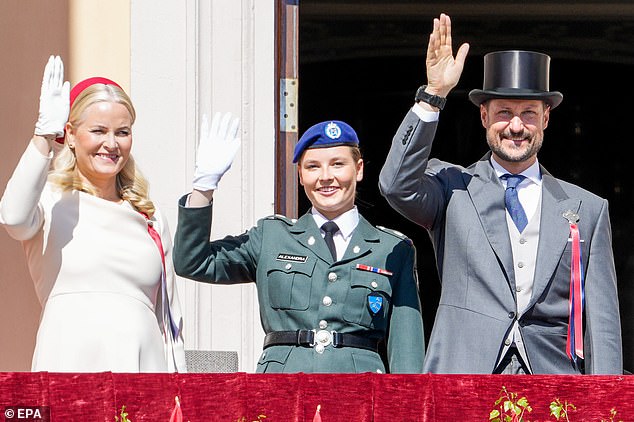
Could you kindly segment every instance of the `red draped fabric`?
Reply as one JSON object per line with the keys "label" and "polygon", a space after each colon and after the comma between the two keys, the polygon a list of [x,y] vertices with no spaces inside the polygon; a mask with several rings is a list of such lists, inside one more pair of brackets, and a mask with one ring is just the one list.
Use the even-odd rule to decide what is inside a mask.
{"label": "red draped fabric", "polygon": [[124,405],[131,421],[168,422],[174,408],[175,396],[179,396],[184,421],[238,421],[243,422],[262,421],[312,421],[319,404],[322,422],[357,421],[487,421],[504,386],[509,393],[526,398],[533,410],[525,419],[532,421],[554,421],[548,407],[555,399],[575,405],[576,410],[569,410],[569,421],[610,421],[612,408],[617,413],[613,420],[634,421],[634,376],[534,376],[466,375],[296,374],[119,374],[107,373],[85,374],[40,373],[0,373],[0,407],[3,411],[21,406],[48,406],[51,421],[102,421],[113,422]]}

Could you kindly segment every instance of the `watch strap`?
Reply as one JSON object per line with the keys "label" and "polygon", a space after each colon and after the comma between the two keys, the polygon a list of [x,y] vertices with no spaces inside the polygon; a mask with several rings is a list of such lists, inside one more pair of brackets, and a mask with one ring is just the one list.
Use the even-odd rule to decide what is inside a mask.
{"label": "watch strap", "polygon": [[446,98],[435,95],[430,94],[425,91],[428,85],[421,85],[416,92],[415,99],[416,103],[421,101],[431,105],[441,110],[443,109],[446,103]]}

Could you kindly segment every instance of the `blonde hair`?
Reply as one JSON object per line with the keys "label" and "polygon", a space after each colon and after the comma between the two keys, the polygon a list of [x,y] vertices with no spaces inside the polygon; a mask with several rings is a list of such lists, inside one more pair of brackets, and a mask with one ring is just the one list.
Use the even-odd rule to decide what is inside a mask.
{"label": "blonde hair", "polygon": [[[116,187],[122,199],[130,203],[134,208],[150,217],[155,213],[154,203],[149,199],[149,184],[136,165],[131,155],[125,165],[116,176]],[[69,118],[69,122],[72,127],[76,127],[81,124],[85,110],[90,106],[99,102],[112,102],[124,105],[131,115],[131,125],[135,121],[136,113],[131,101],[127,94],[120,88],[115,85],[97,83],[88,87],[78,95],[71,108]],[[69,147],[68,140],[70,134],[66,133],[64,145],[62,149],[56,157],[48,177],[49,182],[64,191],[71,190],[76,190],[96,195],[96,189],[91,184],[80,177],[77,168],[74,151]]]}

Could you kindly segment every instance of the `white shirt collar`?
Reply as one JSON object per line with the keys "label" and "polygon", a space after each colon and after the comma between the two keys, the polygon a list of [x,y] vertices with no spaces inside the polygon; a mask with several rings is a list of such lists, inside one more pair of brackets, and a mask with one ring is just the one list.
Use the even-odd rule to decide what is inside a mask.
{"label": "white shirt collar", "polygon": [[[351,210],[347,211],[333,219],[332,221],[336,223],[344,239],[348,239],[358,224],[359,220],[359,213],[356,204]],[[311,209],[311,213],[318,227],[320,227],[329,220],[313,207]]]}
{"label": "white shirt collar", "polygon": [[[534,163],[528,168],[519,174],[524,176],[531,181],[537,185],[541,185],[542,181],[542,177],[540,169],[538,160],[536,159]],[[491,164],[495,171],[498,178],[505,174],[509,174],[510,172],[504,168],[491,157],[490,160]]]}

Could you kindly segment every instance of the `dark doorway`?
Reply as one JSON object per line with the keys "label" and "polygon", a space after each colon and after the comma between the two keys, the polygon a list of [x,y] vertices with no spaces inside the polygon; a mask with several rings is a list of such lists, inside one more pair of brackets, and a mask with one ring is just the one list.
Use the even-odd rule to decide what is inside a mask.
{"label": "dark doorway", "polygon": [[[625,3],[606,2],[604,15],[595,15],[587,3],[574,1],[547,16],[537,13],[523,15],[523,3],[505,14],[491,6],[490,15],[470,1],[463,14],[459,2],[453,4],[452,20],[455,50],[463,42],[470,42],[471,49],[460,83],[452,93],[441,116],[432,156],[466,166],[477,160],[488,150],[477,110],[467,99],[468,90],[482,87],[482,57],[486,52],[507,49],[524,49],[544,52],[551,56],[551,89],[564,93],[564,101],[552,114],[539,160],[555,176],[583,187],[609,200],[623,330],[625,369],[634,372],[634,247],[631,240],[634,236],[634,184],[628,175],[633,163],[630,145],[634,140],[625,124],[634,114],[634,83],[634,9]],[[378,191],[378,177],[393,135],[406,111],[412,106],[415,89],[425,81],[424,55],[433,17],[446,9],[415,4],[411,1],[389,2],[341,2],[302,0],[300,4],[300,64],[299,123],[300,133],[314,123],[328,119],[344,120],[353,126],[359,134],[366,164],[364,181],[359,186],[358,203],[361,212],[371,223],[397,229],[411,237],[418,249],[419,276],[426,334],[430,334],[439,297],[439,283],[430,241],[423,229],[407,221],[389,207]],[[299,214],[308,209],[309,204],[300,188]]]}

